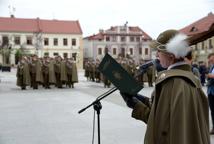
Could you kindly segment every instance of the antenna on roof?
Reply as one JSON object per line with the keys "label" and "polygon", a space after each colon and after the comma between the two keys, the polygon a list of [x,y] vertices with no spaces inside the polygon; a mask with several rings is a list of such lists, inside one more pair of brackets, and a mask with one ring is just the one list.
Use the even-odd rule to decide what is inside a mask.
{"label": "antenna on roof", "polygon": [[128,25],[128,21],[125,21],[127,22],[123,25],[126,26]]}
{"label": "antenna on roof", "polygon": [[10,17],[13,18],[15,17],[15,14],[16,8],[11,5],[8,6]]}

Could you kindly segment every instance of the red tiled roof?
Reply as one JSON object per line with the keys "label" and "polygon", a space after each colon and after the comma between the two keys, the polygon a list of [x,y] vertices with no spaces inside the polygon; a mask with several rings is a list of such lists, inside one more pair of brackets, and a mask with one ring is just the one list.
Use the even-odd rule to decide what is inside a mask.
{"label": "red tiled roof", "polygon": [[186,27],[182,28],[180,31],[184,33],[189,36],[190,36],[204,32],[208,31],[214,23],[214,15],[213,13],[209,13],[206,17],[204,17],[197,21],[191,24]]}
{"label": "red tiled roof", "polygon": [[0,32],[40,32],[38,31],[45,33],[52,33],[71,34],[82,34],[82,30],[80,26],[79,21],[71,21],[53,20],[43,20],[38,18],[36,19],[30,19],[16,18],[12,18],[0,17]]}
{"label": "red tiled roof", "polygon": [[98,33],[98,34],[95,35],[95,34],[91,36],[86,37],[83,39],[94,40],[103,40],[104,39],[104,35],[102,33]]}

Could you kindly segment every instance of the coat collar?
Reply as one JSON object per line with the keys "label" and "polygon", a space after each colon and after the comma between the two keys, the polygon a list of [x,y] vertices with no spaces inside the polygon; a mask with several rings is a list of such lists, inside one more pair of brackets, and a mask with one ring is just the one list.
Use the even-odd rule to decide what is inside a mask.
{"label": "coat collar", "polygon": [[191,66],[188,64],[184,62],[178,62],[180,63],[176,63],[170,66],[169,66],[168,70],[171,69],[178,69],[186,71],[191,71]]}

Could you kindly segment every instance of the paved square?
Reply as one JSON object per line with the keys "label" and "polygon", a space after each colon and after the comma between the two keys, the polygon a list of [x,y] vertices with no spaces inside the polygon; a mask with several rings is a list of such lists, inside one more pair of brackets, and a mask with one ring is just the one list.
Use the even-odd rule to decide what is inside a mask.
{"label": "paved square", "polygon": [[[45,89],[41,87],[37,90],[29,88],[26,90],[20,90],[16,85],[15,69],[13,69],[11,73],[5,72],[0,72],[0,115],[0,143],[3,144],[87,144],[91,143],[92,139],[93,119],[94,111],[92,107],[78,115],[78,111],[89,104],[96,99],[96,97],[109,90],[109,88],[104,88],[102,84],[99,83],[87,82],[83,76],[83,72],[79,72],[79,83],[75,85],[74,89],[65,88],[63,89],[57,89],[52,87],[52,89]],[[131,118],[131,109],[127,108],[117,90],[106,98],[102,100],[101,121],[101,144],[142,144],[143,142],[146,126],[143,122]],[[145,95],[150,95],[152,91],[152,88],[145,87],[141,92]],[[95,134],[95,143],[97,143],[97,133]],[[97,131],[97,123],[95,122],[96,130]],[[212,140],[214,143],[214,139],[212,135]]]}

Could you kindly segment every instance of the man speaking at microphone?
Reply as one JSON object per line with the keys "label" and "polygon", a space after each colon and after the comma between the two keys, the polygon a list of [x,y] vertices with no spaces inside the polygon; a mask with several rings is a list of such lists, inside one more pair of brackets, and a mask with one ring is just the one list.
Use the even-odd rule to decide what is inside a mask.
{"label": "man speaking at microphone", "polygon": [[191,67],[189,64],[185,63],[184,58],[190,50],[187,40],[187,36],[183,34],[176,30],[166,30],[158,36],[157,40],[156,40],[151,43],[151,47],[156,49],[158,51],[156,55],[159,60],[162,67],[167,68],[167,70],[160,72],[157,77],[155,84],[155,88],[152,95],[152,102],[149,102],[147,97],[138,94],[133,96],[125,93],[121,93],[122,96],[128,107],[133,109],[132,113],[132,117],[143,121],[147,124],[147,128],[144,143],[147,144],[210,144],[208,110],[208,103],[207,98],[202,90],[199,79],[191,72]]}

